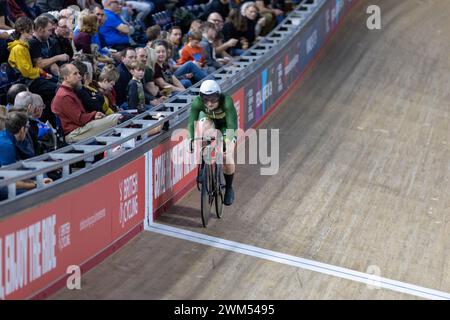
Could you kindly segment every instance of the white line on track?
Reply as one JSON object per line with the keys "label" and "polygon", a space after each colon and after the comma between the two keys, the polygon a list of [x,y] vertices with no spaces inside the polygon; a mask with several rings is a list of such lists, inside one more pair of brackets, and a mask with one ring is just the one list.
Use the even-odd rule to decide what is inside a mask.
{"label": "white line on track", "polygon": [[374,287],[378,287],[429,299],[450,300],[450,293],[443,292],[419,286],[385,278],[336,266],[302,258],[265,249],[240,243],[198,233],[152,222],[144,229],[157,233],[202,244],[263,259],[325,274],[366,284]]}

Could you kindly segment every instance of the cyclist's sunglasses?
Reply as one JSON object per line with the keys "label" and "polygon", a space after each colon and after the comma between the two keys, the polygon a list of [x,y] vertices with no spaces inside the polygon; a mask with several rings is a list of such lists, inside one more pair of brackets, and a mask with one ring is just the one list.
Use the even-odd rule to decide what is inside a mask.
{"label": "cyclist's sunglasses", "polygon": [[217,94],[206,95],[200,94],[201,98],[205,104],[207,102],[214,103],[218,102],[220,98],[220,94],[217,93]]}

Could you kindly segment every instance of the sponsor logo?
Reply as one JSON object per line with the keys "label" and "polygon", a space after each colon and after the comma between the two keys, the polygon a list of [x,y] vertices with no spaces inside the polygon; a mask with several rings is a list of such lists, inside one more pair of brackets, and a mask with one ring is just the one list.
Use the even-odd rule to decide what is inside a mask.
{"label": "sponsor logo", "polygon": [[316,47],[318,43],[318,34],[317,30],[314,30],[314,31],[311,35],[307,40],[306,45],[306,52],[308,56]]}
{"label": "sponsor logo", "polygon": [[120,199],[119,208],[119,221],[123,229],[126,223],[139,213],[138,196],[138,173],[134,173],[121,181],[119,184]]}
{"label": "sponsor logo", "polygon": [[7,234],[4,238],[0,237],[0,299],[4,299],[9,295],[26,286],[27,284],[37,280],[49,272],[55,269],[57,265],[56,252],[56,215],[52,215],[29,226],[19,230],[15,233]]}

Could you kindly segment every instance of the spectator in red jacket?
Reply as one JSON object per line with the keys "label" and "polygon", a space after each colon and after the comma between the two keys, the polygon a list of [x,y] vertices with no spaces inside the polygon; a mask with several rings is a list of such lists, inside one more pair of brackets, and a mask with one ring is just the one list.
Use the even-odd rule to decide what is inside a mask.
{"label": "spectator in red jacket", "polygon": [[96,135],[103,131],[116,125],[121,118],[121,114],[114,114],[106,116],[101,112],[94,111],[88,113],[74,91],[81,87],[81,76],[78,69],[72,64],[65,64],[60,68],[62,84],[58,90],[55,97],[52,102],[51,109],[60,119],[67,143],[72,143],[80,141]]}

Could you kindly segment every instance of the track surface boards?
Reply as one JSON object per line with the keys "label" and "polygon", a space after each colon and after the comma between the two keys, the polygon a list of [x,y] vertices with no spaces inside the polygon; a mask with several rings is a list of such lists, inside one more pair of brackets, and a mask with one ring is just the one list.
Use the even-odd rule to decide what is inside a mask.
{"label": "track surface boards", "polygon": [[[383,277],[450,293],[450,169],[450,137],[449,133],[450,69],[450,1],[434,0],[363,0],[350,14],[299,87],[294,89],[285,101],[260,127],[280,129],[280,170],[276,176],[260,176],[259,166],[239,165],[235,181],[236,203],[226,210],[222,220],[211,219],[206,230],[201,227],[198,190],[192,190],[156,222],[358,271],[370,273],[379,270]],[[143,232],[123,248],[82,277],[82,290],[61,290],[50,298],[57,299],[414,299],[418,297],[384,289],[374,290],[364,284],[149,232]],[[366,28],[366,7],[373,4],[381,6],[383,30],[371,31]]]}

